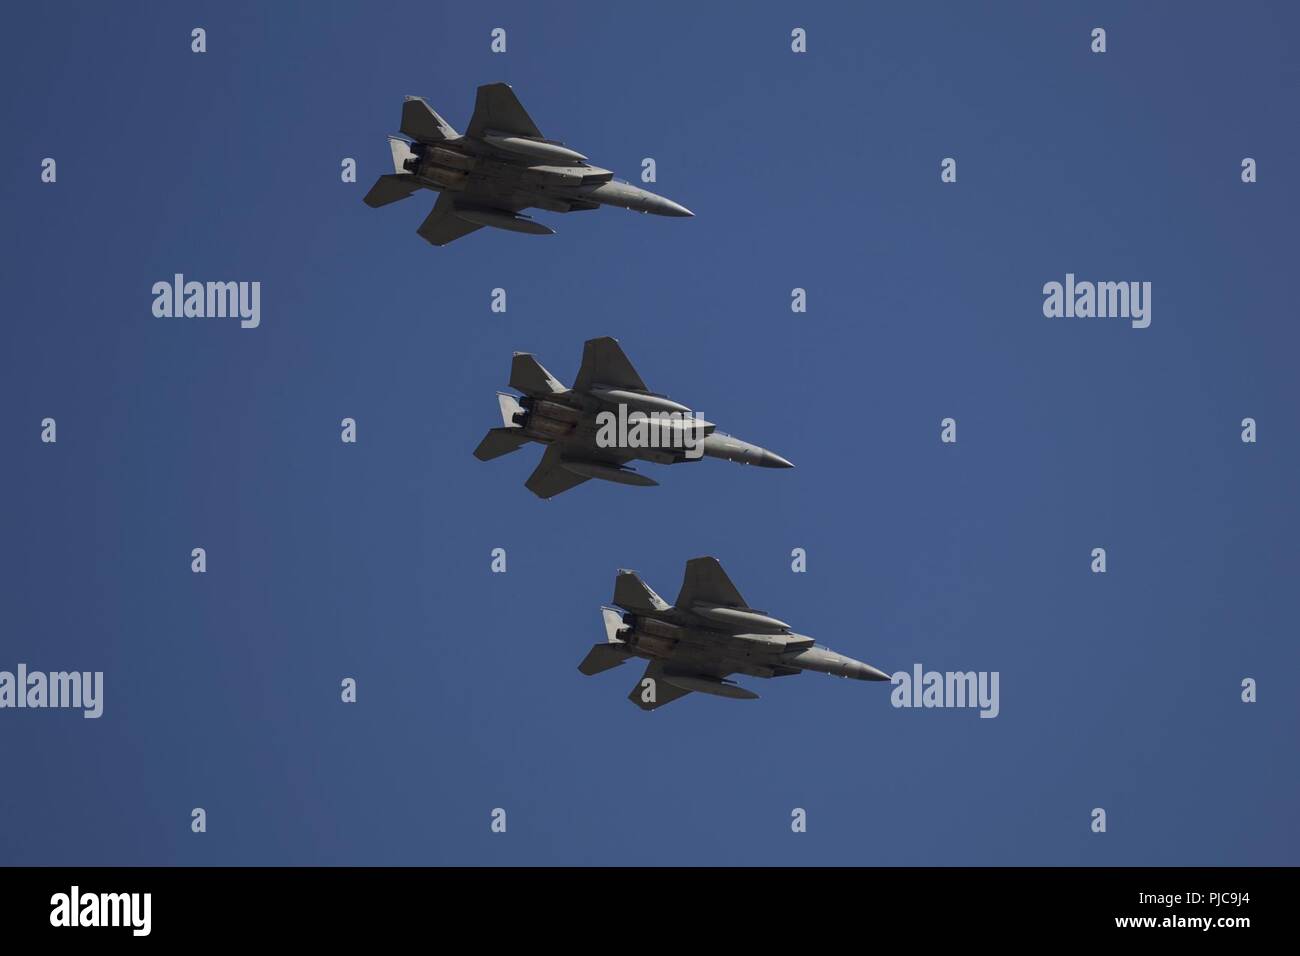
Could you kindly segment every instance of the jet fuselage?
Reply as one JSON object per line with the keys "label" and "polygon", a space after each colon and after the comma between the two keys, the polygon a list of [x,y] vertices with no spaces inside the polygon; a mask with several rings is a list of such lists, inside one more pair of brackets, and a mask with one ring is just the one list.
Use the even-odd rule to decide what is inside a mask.
{"label": "jet fuselage", "polygon": [[[485,144],[464,136],[434,144],[410,143],[410,155],[402,161],[402,168],[415,176],[426,189],[455,194],[470,191],[481,203],[486,197],[505,206],[531,206],[554,212],[589,210],[606,205],[665,216],[690,216],[691,212],[673,201],[630,184],[614,181],[612,171],[568,159],[580,155],[554,144],[517,140],[517,149],[559,151],[554,157],[535,153],[502,154],[500,144],[510,137],[486,138]],[[485,224],[508,228],[505,218]]]}
{"label": "jet fuselage", "polygon": [[549,499],[592,478],[645,488],[658,482],[628,466],[634,460],[671,464],[713,457],[771,469],[790,468],[794,465],[779,455],[720,432],[682,404],[650,391],[614,338],[604,337],[585,341],[582,363],[571,387],[565,387],[529,353],[516,352],[512,359],[509,386],[522,394],[497,393],[502,425],[489,430],[473,452],[480,461],[490,461],[534,442],[547,447],[525,486],[540,498]]}
{"label": "jet fuselage", "polygon": [[677,620],[643,613],[623,613],[623,627],[616,634],[634,656],[689,670],[722,669],[750,676],[768,678],[788,675],[807,670],[861,680],[888,680],[889,676],[867,664],[815,645],[813,638],[788,631],[754,632],[707,626],[699,612],[684,614],[672,608],[669,615]]}
{"label": "jet fuselage", "polygon": [[[705,456],[764,467],[781,468],[792,467],[784,458],[758,446],[717,431],[712,424],[691,418],[689,408],[663,398],[661,407],[656,407],[656,396],[626,394],[637,401],[636,410],[649,414],[656,411],[683,416],[676,419],[663,419],[656,447],[618,446],[631,457],[660,464],[696,460]],[[600,428],[597,417],[602,411],[617,415],[620,402],[608,398],[623,396],[616,390],[606,389],[601,400],[582,396],[572,391],[547,398],[525,396],[519,399],[520,411],[514,415],[513,423],[522,427],[524,435],[536,442],[547,444],[556,441],[578,440],[587,445],[596,446]],[[670,428],[685,430],[697,428],[693,435],[677,436],[677,441],[671,441]]]}

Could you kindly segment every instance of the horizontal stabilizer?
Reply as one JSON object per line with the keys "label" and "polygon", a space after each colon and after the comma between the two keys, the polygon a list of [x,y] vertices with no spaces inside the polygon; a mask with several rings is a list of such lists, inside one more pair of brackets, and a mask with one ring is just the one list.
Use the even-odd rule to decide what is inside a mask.
{"label": "horizontal stabilizer", "polygon": [[510,387],[527,395],[547,396],[565,392],[566,388],[529,353],[514,353],[509,382]]}
{"label": "horizontal stabilizer", "polygon": [[523,430],[516,427],[498,427],[490,430],[475,449],[474,456],[481,461],[486,461],[494,459],[515,451],[530,441],[523,433]]}
{"label": "horizontal stabilizer", "polygon": [[635,571],[620,570],[617,575],[612,603],[629,611],[666,611],[671,607],[642,580]]}
{"label": "horizontal stabilizer", "polygon": [[409,174],[393,173],[381,176],[363,199],[366,205],[377,208],[405,199],[421,188],[415,177]]}
{"label": "horizontal stabilizer", "polygon": [[602,643],[594,645],[578,667],[579,671],[585,675],[590,676],[609,670],[620,665],[632,656],[631,651],[621,644]]}
{"label": "horizontal stabilizer", "polygon": [[409,96],[404,100],[400,130],[405,135],[418,142],[427,143],[434,143],[457,138],[457,132],[430,107],[422,98]]}

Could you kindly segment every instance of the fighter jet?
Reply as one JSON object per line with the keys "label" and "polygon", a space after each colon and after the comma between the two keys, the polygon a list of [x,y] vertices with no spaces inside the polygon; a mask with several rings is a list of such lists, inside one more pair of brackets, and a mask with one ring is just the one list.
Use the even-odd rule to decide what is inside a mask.
{"label": "fighter jet", "polygon": [[586,163],[586,157],[556,141],[545,139],[507,84],[497,83],[478,87],[475,109],[465,133],[460,135],[420,97],[405,97],[400,131],[406,138],[389,136],[394,173],[382,175],[364,198],[365,204],[377,208],[406,198],[422,187],[440,193],[434,208],[416,232],[434,246],[442,246],[485,226],[534,235],[550,235],[555,231],[519,212],[532,206],[554,212],[592,210],[606,204],[663,216],[690,217],[694,213],[673,201],[613,178],[613,172]]}
{"label": "fighter jet", "polygon": [[683,583],[674,605],[670,606],[632,571],[618,571],[612,603],[624,611],[602,607],[607,642],[595,645],[577,668],[588,677],[615,667],[632,657],[648,659],[647,670],[627,698],[643,710],[652,711],[693,691],[733,699],[755,699],[758,695],[726,678],[735,673],[766,678],[785,676],[808,670],[867,681],[890,681],[890,676],[872,666],[816,645],[813,638],[792,632],[788,624],[748,605],[715,557],[697,557],[687,562]]}
{"label": "fighter jet", "polygon": [[695,416],[686,406],[649,391],[614,338],[604,337],[586,341],[581,366],[572,388],[566,388],[530,354],[514,352],[509,387],[523,393],[522,399],[507,393],[497,393],[503,425],[490,430],[473,453],[482,462],[508,454],[533,441],[547,446],[540,462],[525,486],[540,498],[549,499],[592,478],[630,485],[653,486],[659,483],[625,465],[634,458],[668,465],[709,456],[769,468],[793,468],[792,463],[772,452],[717,431],[714,425]]}

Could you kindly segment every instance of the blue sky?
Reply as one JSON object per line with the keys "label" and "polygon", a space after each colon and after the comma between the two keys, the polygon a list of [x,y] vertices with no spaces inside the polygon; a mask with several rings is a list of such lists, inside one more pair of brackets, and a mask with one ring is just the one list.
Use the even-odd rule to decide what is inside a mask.
{"label": "blue sky", "polygon": [[[0,668],[104,670],[104,717],[56,711],[0,711],[0,863],[23,864],[1296,864],[1300,768],[1296,758],[1297,398],[1294,298],[1297,12],[1285,4],[758,4],[488,5],[241,4],[150,4],[15,8],[3,36],[5,272]],[[671,599],[688,557],[715,554],[750,601],[842,652],[882,668],[999,671],[1001,714],[891,708],[888,687],[807,675],[748,684],[759,702],[692,697],[648,715],[624,700],[640,668],[579,676],[618,567],[634,568]],[[414,234],[433,196],[371,211],[360,198],[387,163],[403,94],[418,94],[463,129],[479,83],[508,81],[542,129],[631,181],[653,156],[659,192],[695,210],[696,219],[537,213],[559,233],[543,240],[488,229],[438,250]],[[772,472],[716,462],[652,471],[661,488],[591,483],[547,503],[523,489],[536,450],[482,464],[469,454],[496,417],[512,351],[531,351],[564,382],[576,373],[583,339],[616,336],[649,385],[799,466]],[[153,317],[150,286],[179,272],[194,280],[260,280],[262,325]],[[1152,282],[1152,324],[1043,317],[1041,287],[1070,271],[1083,279]],[[939,183],[940,159],[957,158],[958,183]],[[357,445],[338,441],[342,417],[358,420]],[[958,443],[939,443],[940,419],[958,420]],[[1108,53],[1088,52],[1094,26],[1108,29]],[[344,676],[357,678],[359,703],[339,703]],[[1108,573],[1089,573],[1092,548],[1107,548]],[[808,54],[789,52],[794,26],[808,30]],[[207,810],[208,833],[190,833],[190,808]],[[191,548],[207,549],[208,573],[190,573]],[[358,160],[358,183],[339,182],[342,158]],[[58,420],[58,443],[39,442],[42,418]],[[58,160],[58,183],[40,183],[42,158]],[[792,288],[808,289],[808,313],[790,312]],[[1108,833],[1089,832],[1092,808],[1107,809]],[[507,29],[507,54],[489,52],[492,28]],[[1240,702],[1242,678],[1259,681],[1258,703]],[[1259,182],[1239,181],[1244,156],[1258,160]],[[193,27],[206,28],[208,53],[189,52]],[[507,809],[507,833],[489,832],[492,808]],[[1258,420],[1259,442],[1239,441],[1245,416]],[[808,811],[808,833],[790,832],[792,808]],[[808,573],[790,572],[794,547],[807,549]],[[496,547],[508,550],[507,574],[488,570]],[[496,287],[508,290],[507,313],[488,309]]]}

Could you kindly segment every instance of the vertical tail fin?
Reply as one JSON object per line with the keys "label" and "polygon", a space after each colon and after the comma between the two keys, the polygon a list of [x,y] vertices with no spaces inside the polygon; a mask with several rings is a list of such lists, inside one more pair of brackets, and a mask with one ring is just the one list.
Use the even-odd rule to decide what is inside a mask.
{"label": "vertical tail fin", "polygon": [[513,355],[509,386],[527,395],[548,396],[566,391],[565,387],[530,354],[517,352]]}
{"label": "vertical tail fin", "polygon": [[434,143],[458,138],[459,134],[420,97],[409,96],[404,99],[400,132],[418,142],[427,143]]}
{"label": "vertical tail fin", "polygon": [[642,580],[636,572],[620,569],[616,578],[613,600],[613,604],[631,611],[666,611],[670,606]]}

